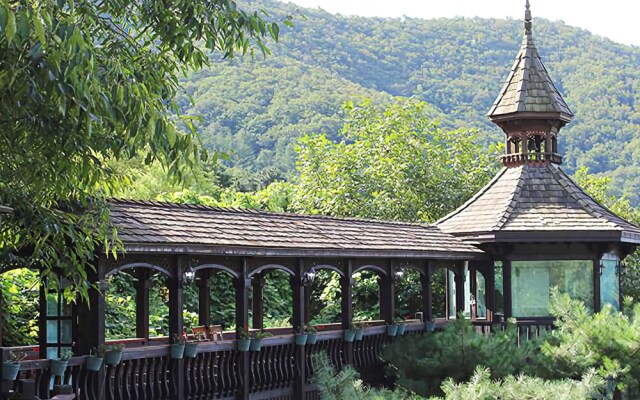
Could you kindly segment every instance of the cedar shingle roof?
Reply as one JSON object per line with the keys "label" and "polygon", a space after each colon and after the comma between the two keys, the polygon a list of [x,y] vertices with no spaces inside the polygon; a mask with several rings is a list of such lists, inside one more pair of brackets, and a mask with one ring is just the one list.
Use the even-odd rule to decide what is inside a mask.
{"label": "cedar shingle roof", "polygon": [[180,205],[168,203],[114,200],[110,202],[111,219],[117,228],[119,237],[129,251],[146,251],[181,248],[185,251],[194,251],[218,254],[252,255],[258,254],[300,256],[315,254],[342,256],[348,255],[359,256],[382,255],[392,257],[410,257],[466,259],[483,254],[480,250],[431,225],[348,219],[220,208],[191,205]]}
{"label": "cedar shingle roof", "polygon": [[530,30],[526,30],[521,47],[507,79],[489,112],[488,116],[492,119],[515,113],[531,112],[536,113],[549,113],[560,114],[561,118],[567,122],[573,118],[573,114],[552,81],[539,55]]}
{"label": "cedar shingle roof", "polygon": [[457,210],[436,223],[443,231],[463,238],[487,242],[494,241],[499,237],[508,240],[515,237],[524,238],[527,234],[541,238],[548,237],[550,241],[555,235],[562,234],[569,238],[579,236],[582,240],[611,241],[613,237],[617,241],[640,244],[640,227],[634,225],[617,216],[591,198],[581,189],[555,164],[544,166],[523,165],[515,168],[504,168],[491,182]]}

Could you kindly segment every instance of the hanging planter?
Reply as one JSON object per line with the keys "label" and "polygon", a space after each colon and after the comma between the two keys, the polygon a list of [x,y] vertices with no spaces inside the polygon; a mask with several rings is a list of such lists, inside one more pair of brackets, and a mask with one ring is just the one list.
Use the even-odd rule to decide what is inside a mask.
{"label": "hanging planter", "polygon": [[435,330],[436,325],[434,321],[430,321],[425,323],[425,330],[428,332],[434,332]]}
{"label": "hanging planter", "polygon": [[364,333],[364,329],[359,329],[355,331],[355,339],[356,341],[360,341],[363,340]]}
{"label": "hanging planter", "polygon": [[184,353],[184,357],[187,358],[194,358],[197,356],[198,350],[198,344],[194,342],[189,342],[185,344]]}
{"label": "hanging planter", "polygon": [[236,332],[237,344],[237,350],[242,352],[246,352],[250,350],[251,340],[247,332],[242,328],[238,328]]}
{"label": "hanging planter", "polygon": [[8,362],[3,362],[2,377],[3,380],[12,381],[14,381],[17,377],[19,373],[20,369],[20,364],[17,362],[6,361]]}
{"label": "hanging planter", "polygon": [[52,360],[51,361],[51,375],[56,376],[63,376],[65,372],[68,365],[68,360],[54,359]]}
{"label": "hanging planter", "polygon": [[171,345],[170,351],[170,355],[172,359],[182,359],[184,355],[185,345],[184,343],[175,343]]}
{"label": "hanging planter", "polygon": [[398,325],[393,324],[391,325],[387,325],[387,332],[388,336],[393,337],[394,337],[397,335],[398,329]]}
{"label": "hanging planter", "polygon": [[310,332],[306,335],[308,335],[306,344],[311,345],[315,344],[317,341],[317,332]]}
{"label": "hanging planter", "polygon": [[103,357],[96,356],[92,355],[91,355],[87,357],[86,362],[86,369],[89,371],[97,372],[101,369],[103,362]]}
{"label": "hanging planter", "polygon": [[352,330],[345,330],[344,333],[344,341],[350,343],[352,343],[355,339],[356,331]]}
{"label": "hanging planter", "polygon": [[398,323],[397,335],[400,336],[404,335],[406,328],[406,324],[404,323],[400,323],[399,325]]}
{"label": "hanging planter", "polygon": [[121,361],[124,350],[124,345],[115,345],[110,347],[110,349],[105,352],[104,360],[106,365],[113,366],[117,366]]}
{"label": "hanging planter", "polygon": [[261,349],[261,339],[256,338],[252,338],[250,344],[250,350],[252,351],[259,352]]}
{"label": "hanging planter", "polygon": [[305,346],[307,342],[308,338],[308,334],[296,334],[295,337],[295,344],[299,346]]}

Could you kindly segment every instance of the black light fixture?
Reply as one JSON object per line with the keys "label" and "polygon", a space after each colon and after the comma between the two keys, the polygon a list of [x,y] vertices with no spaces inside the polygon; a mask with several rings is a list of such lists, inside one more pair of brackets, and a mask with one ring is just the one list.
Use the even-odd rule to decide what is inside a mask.
{"label": "black light fixture", "polygon": [[190,265],[184,272],[183,275],[183,286],[189,286],[193,284],[195,280],[196,276],[196,272],[194,270]]}
{"label": "black light fixture", "polygon": [[599,275],[602,276],[606,267],[605,266],[602,262],[600,262],[599,267]]}
{"label": "black light fixture", "polygon": [[302,281],[303,285],[308,287],[312,285],[315,279],[316,275],[316,271],[314,266],[312,266],[303,274],[302,279]]}

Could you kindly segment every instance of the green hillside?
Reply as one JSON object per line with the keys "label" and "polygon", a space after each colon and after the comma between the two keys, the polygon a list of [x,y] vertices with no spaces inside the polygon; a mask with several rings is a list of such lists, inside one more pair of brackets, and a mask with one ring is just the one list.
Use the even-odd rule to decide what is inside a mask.
{"label": "green hillside", "polygon": [[[485,115],[503,83],[519,47],[523,28],[521,21],[485,19],[385,19],[336,16],[322,11],[269,1],[251,1],[242,5],[266,10],[278,21],[290,14],[294,16],[294,28],[283,27],[281,43],[271,45],[272,55],[266,58],[225,60],[214,59],[211,68],[188,77],[184,87],[197,103],[189,112],[202,116],[201,130],[204,142],[211,147],[233,152],[229,162],[240,170],[256,171],[277,168],[284,177],[293,172],[295,164],[293,148],[298,137],[311,132],[324,132],[335,137],[341,124],[339,115],[343,101],[368,97],[381,102],[390,96],[414,96],[434,105],[434,117],[443,120],[445,126],[474,127],[483,130],[487,143],[503,139],[500,131],[489,123]],[[594,172],[612,175],[618,193],[627,192],[635,205],[640,204],[640,108],[640,49],[615,43],[562,23],[536,19],[534,23],[534,37],[548,69],[576,116],[575,121],[562,131],[561,144],[565,157],[565,167],[570,171],[585,164]]]}

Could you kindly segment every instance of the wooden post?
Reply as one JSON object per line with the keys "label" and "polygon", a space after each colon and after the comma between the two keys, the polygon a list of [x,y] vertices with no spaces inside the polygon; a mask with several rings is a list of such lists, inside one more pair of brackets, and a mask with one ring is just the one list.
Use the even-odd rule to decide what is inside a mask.
{"label": "wooden post", "polygon": [[393,277],[393,267],[392,269],[390,261],[386,268],[387,274],[380,277],[380,296],[379,300],[380,308],[380,319],[385,321],[388,324],[393,323],[395,308],[395,295]]}
{"label": "wooden post", "polygon": [[136,293],[136,337],[147,339],[149,338],[149,316],[150,312],[149,305],[150,274],[148,268],[141,268],[135,272],[137,280],[134,285]]}
{"label": "wooden post", "polygon": [[488,322],[493,322],[496,305],[495,296],[495,269],[493,263],[488,264],[484,270],[484,274],[486,287],[486,318]]}
{"label": "wooden post", "polygon": [[432,285],[431,274],[431,265],[427,262],[424,268],[424,274],[421,275],[422,298],[423,306],[422,304],[423,318],[424,322],[433,320],[432,294],[432,290],[431,285]]}
{"label": "wooden post", "polygon": [[211,288],[210,271],[206,269],[199,272],[199,278],[201,278],[197,281],[198,289],[198,315],[199,325],[203,326],[207,326],[211,325],[211,303],[210,294]]}
{"label": "wooden post", "polygon": [[253,276],[252,281],[252,300],[253,316],[252,325],[254,329],[263,329],[264,325],[264,311],[263,302],[264,280],[264,275],[260,273]]}
{"label": "wooden post", "polygon": [[512,305],[512,266],[510,260],[504,260],[503,263],[503,292],[504,315],[505,321],[513,316]]}
{"label": "wooden post", "polygon": [[[249,263],[247,258],[243,258],[242,270],[238,278],[234,279],[235,293],[235,315],[236,329],[242,328],[248,332],[248,318],[249,296],[249,290],[251,283],[248,277],[248,271]],[[241,400],[248,400],[250,387],[250,356],[249,352],[242,352],[238,355],[239,359],[240,372],[242,380],[236,399]]]}
{"label": "wooden post", "polygon": [[[292,322],[294,329],[302,330],[304,325],[304,320],[305,312],[304,308],[305,296],[305,288],[302,282],[302,276],[305,272],[304,267],[304,261],[300,259],[294,274],[290,278],[290,283],[292,294],[292,307],[293,309]],[[293,390],[293,399],[304,399],[304,388],[306,380],[306,346],[295,346],[295,360],[297,367],[298,374],[296,377]]]}
{"label": "wooden post", "polygon": [[[353,281],[352,274],[353,270],[352,261],[348,260],[345,266],[344,272],[344,276],[340,277],[341,295],[341,328],[345,330],[349,329],[353,318],[353,303],[352,299],[353,289]],[[347,364],[352,365],[353,363],[353,343],[344,342],[344,352]]]}
{"label": "wooden post", "polygon": [[465,312],[465,274],[464,263],[459,263],[455,271],[455,276],[454,280],[456,288],[456,317]]}
{"label": "wooden post", "polygon": [[[178,256],[173,263],[173,267],[170,271],[174,274],[173,278],[168,280],[169,292],[169,333],[170,337],[175,334],[181,335],[183,331],[183,281],[182,276],[184,269],[184,261],[182,257]],[[173,381],[172,388],[172,399],[184,400],[184,371],[182,359],[171,360],[171,369]]]}

